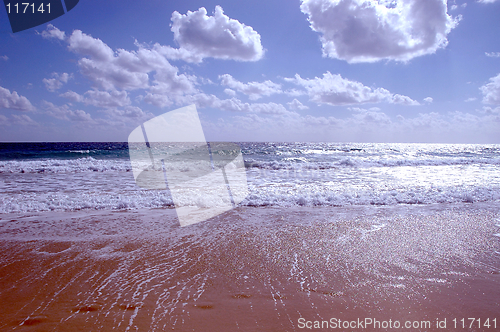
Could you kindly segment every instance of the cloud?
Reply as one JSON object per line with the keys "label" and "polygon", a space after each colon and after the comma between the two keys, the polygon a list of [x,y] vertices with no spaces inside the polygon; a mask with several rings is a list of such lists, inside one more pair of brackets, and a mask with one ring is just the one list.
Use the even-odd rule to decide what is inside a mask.
{"label": "cloud", "polygon": [[467,7],[467,3],[463,3],[463,4],[459,6],[455,4],[454,3],[451,7],[451,10],[457,10],[459,8],[465,8]]}
{"label": "cloud", "polygon": [[426,97],[425,99],[424,97],[424,102],[429,103],[429,104],[433,102],[433,98],[431,97]]}
{"label": "cloud", "polygon": [[105,112],[111,115],[116,118],[121,118],[140,119],[144,119],[153,117],[153,114],[144,112],[141,108],[133,106],[127,106],[122,109],[119,109],[115,108],[106,110]]}
{"label": "cloud", "polygon": [[485,52],[485,55],[489,57],[500,57],[500,52]]}
{"label": "cloud", "polygon": [[46,87],[48,91],[53,92],[56,90],[61,88],[63,84],[68,82],[68,80],[73,77],[67,73],[62,73],[60,76],[59,74],[54,72],[55,73],[52,73],[53,78],[49,79],[46,79],[46,78],[42,80]]}
{"label": "cloud", "polygon": [[419,105],[417,102],[408,97],[397,94],[391,94],[388,90],[381,88],[373,89],[369,87],[365,86],[361,83],[342,78],[340,74],[332,74],[329,72],[323,74],[323,78],[305,79],[301,78],[297,73],[294,78],[285,78],[286,81],[292,82],[305,88],[311,100],[319,104],[327,104],[335,106],[385,102],[408,105]]}
{"label": "cloud", "polygon": [[172,105],[173,101],[169,99],[167,95],[163,94],[155,94],[147,93],[144,97],[143,99],[145,102],[161,108]]}
{"label": "cloud", "polygon": [[142,88],[147,88],[149,79],[147,72],[151,69],[138,66],[136,62],[141,62],[136,55],[123,50],[115,57],[113,50],[99,39],[94,38],[86,34],[79,30],[75,30],[68,39],[69,44],[68,49],[80,55],[89,56],[90,58],[81,58],[78,63],[82,73],[103,88],[111,90],[119,88],[132,90]]}
{"label": "cloud", "polygon": [[477,100],[477,98],[473,97],[469,98],[465,99],[467,100],[463,100],[466,102],[471,102]]}
{"label": "cloud", "polygon": [[487,115],[479,116],[464,112],[451,112],[446,114],[432,113],[422,113],[410,118],[406,118],[400,115],[392,118],[387,114],[376,108],[365,109],[357,108],[350,108],[351,116],[344,118],[337,118],[330,116],[323,116],[301,115],[293,112],[269,115],[254,113],[242,113],[217,123],[204,124],[207,129],[207,135],[216,135],[220,132],[231,133],[237,140],[244,141],[248,140],[259,141],[326,141],[379,142],[394,141],[404,142],[477,143],[493,143],[498,142],[498,127],[500,123],[500,114],[494,110]]}
{"label": "cloud", "polygon": [[493,3],[499,0],[479,0],[476,2],[488,4],[490,3]]}
{"label": "cloud", "polygon": [[164,55],[171,59],[181,59],[185,61],[199,63],[205,58],[230,59],[240,61],[256,61],[262,58],[264,54],[264,50],[261,44],[260,35],[253,28],[228,17],[224,15],[222,7],[216,6],[213,16],[207,16],[207,12],[204,6],[193,12],[189,11],[184,16],[176,11],[172,15],[171,19],[173,23],[171,29],[174,34],[174,40],[179,44],[180,48],[176,49],[166,46],[161,48]]}
{"label": "cloud", "polygon": [[13,117],[14,121],[12,121],[12,124],[22,125],[24,126],[29,125],[33,125],[37,126],[38,124],[27,115],[26,114],[22,114],[16,115],[17,114],[12,114],[12,119]]}
{"label": "cloud", "polygon": [[215,108],[226,111],[244,113],[278,114],[290,114],[294,113],[287,110],[283,105],[272,102],[268,103],[246,103],[236,98],[224,99],[220,99],[213,95],[202,93],[191,95],[189,95],[178,98],[177,103],[181,105],[194,104],[199,108],[203,108],[207,107],[211,108]]}
{"label": "cloud", "polygon": [[83,96],[73,91],[70,90],[58,96],[60,96],[69,99],[70,101],[77,102],[83,102],[84,98]]}
{"label": "cloud", "polygon": [[378,126],[383,125],[388,125],[392,123],[392,122],[389,116],[375,108],[367,110],[360,108],[351,108],[350,110],[354,113],[352,117],[351,121],[356,123],[356,127],[357,126],[368,124],[370,125],[374,124]]}
{"label": "cloud", "polygon": [[125,90],[146,89],[150,88],[149,79],[149,73],[156,72],[152,93],[159,93],[158,89],[163,93],[175,94],[181,93],[192,93],[196,91],[194,87],[195,77],[182,74],[178,74],[178,69],[170,64],[166,58],[155,49],[147,49],[136,43],[138,51],[128,51],[120,48],[115,52],[106,44],[99,39],[86,34],[79,30],[75,30],[67,39],[69,50],[85,57],[79,60],[78,64],[82,73],[96,83],[98,87],[108,90],[116,90],[121,89]]}
{"label": "cloud", "polygon": [[287,104],[290,110],[294,111],[298,110],[302,110],[309,109],[309,107],[302,104],[299,100],[295,99],[292,100],[294,101],[287,103]]}
{"label": "cloud", "polygon": [[226,88],[225,90],[224,88],[224,93],[230,96],[236,96],[236,91],[232,90],[233,89]]}
{"label": "cloud", "polygon": [[85,93],[87,97],[83,100],[85,104],[89,104],[98,107],[105,107],[105,108],[126,106],[130,104],[130,100],[128,96],[126,91],[112,91],[110,92],[106,91],[90,90]]}
{"label": "cloud", "polygon": [[44,109],[46,110],[46,114],[53,117],[63,120],[73,121],[80,122],[89,122],[93,121],[90,114],[87,113],[82,110],[78,110],[72,111],[68,105],[57,106],[50,102],[42,101]]}
{"label": "cloud", "polygon": [[460,17],[454,19],[447,14],[447,7],[446,0],[424,0],[420,1],[406,0],[302,0],[301,11],[307,15],[312,30],[320,33],[324,56],[345,60],[351,63],[362,62],[376,62],[384,59],[400,61],[406,61],[419,56],[435,53],[439,48],[443,48],[448,44],[447,35],[457,24]]}
{"label": "cloud", "polygon": [[27,98],[23,96],[19,96],[17,92],[13,91],[11,94],[10,90],[0,87],[0,108],[13,109],[23,111],[31,111],[36,110]]}
{"label": "cloud", "polygon": [[10,60],[9,59],[9,57],[5,55],[1,56],[0,55],[0,59],[6,61]]}
{"label": "cloud", "polygon": [[94,89],[86,92],[82,95],[70,90],[65,93],[59,95],[74,102],[82,102],[88,105],[105,108],[109,108],[126,106],[130,104],[131,102],[126,91],[119,91],[115,90],[111,91],[103,91]]}
{"label": "cloud", "polygon": [[65,32],[62,31],[57,28],[51,24],[48,24],[46,30],[44,30],[41,34],[43,38],[49,39],[56,38],[54,39],[64,40],[65,38]]}
{"label": "cloud", "polygon": [[500,104],[500,74],[497,75],[497,76],[490,78],[490,83],[487,84],[481,87],[480,88],[483,94],[483,103],[488,104]]}
{"label": "cloud", "polygon": [[235,79],[229,74],[225,74],[219,76],[222,85],[225,85],[246,95],[248,95],[251,100],[256,100],[264,96],[269,96],[273,94],[277,94],[282,93],[281,85],[272,82],[268,80],[261,82],[255,82],[243,83]]}
{"label": "cloud", "polygon": [[151,93],[158,94],[167,94],[171,96],[196,93],[197,89],[195,88],[196,78],[197,77],[189,75],[183,74],[178,74],[178,70],[175,66],[167,65],[157,69],[153,82],[154,84],[150,89]]}

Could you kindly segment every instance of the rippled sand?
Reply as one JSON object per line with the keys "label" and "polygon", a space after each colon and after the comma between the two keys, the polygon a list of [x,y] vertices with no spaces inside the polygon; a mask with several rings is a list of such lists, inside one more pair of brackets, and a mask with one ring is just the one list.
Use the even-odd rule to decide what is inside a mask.
{"label": "rippled sand", "polygon": [[179,227],[173,209],[126,212],[91,212],[41,213],[29,215],[0,215],[0,330],[33,331],[162,331],[169,330],[192,331],[286,331],[298,329],[298,318],[310,321],[337,318],[344,320],[371,317],[381,320],[430,320],[435,325],[436,320],[470,317],[496,319],[500,330],[500,204],[463,204],[455,205],[332,208],[239,208],[205,222],[183,228]]}

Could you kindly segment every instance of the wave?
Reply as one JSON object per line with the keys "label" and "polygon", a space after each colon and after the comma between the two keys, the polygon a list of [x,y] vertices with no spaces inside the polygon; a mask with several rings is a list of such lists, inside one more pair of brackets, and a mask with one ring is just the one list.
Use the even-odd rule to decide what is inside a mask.
{"label": "wave", "polygon": [[59,173],[92,172],[121,171],[131,171],[130,161],[126,159],[119,160],[115,159],[96,159],[92,157],[84,157],[86,158],[70,159],[47,159],[27,160],[17,161],[19,160],[4,161],[0,161],[0,173]]}
{"label": "wave", "polygon": [[[327,192],[318,192],[312,191],[297,193],[278,193],[271,191],[260,191],[254,188],[240,205],[251,207],[264,207],[321,206],[340,207],[360,205],[368,206],[379,205],[393,206],[407,204],[419,204],[426,205],[440,203],[461,203],[500,202],[500,188],[468,188],[451,187],[435,189],[413,189],[405,191],[398,190],[384,191],[367,190],[361,191]],[[173,208],[174,204],[168,190],[133,190],[128,192],[118,194],[114,193],[84,191],[68,193],[23,193],[10,195],[0,200],[0,213],[95,210],[133,210],[147,208]],[[212,203],[208,203],[205,196],[195,200],[190,196],[188,201],[200,202],[200,207],[210,207]],[[191,195],[188,191],[186,195]]]}
{"label": "wave", "polygon": [[255,168],[275,170],[320,169],[333,169],[345,167],[367,168],[374,167],[390,167],[413,166],[442,166],[465,165],[500,165],[500,158],[436,158],[418,159],[386,158],[376,158],[372,159],[364,158],[352,158],[344,157],[329,161],[309,161],[304,158],[287,158],[280,161],[272,160],[268,161],[262,160],[247,159],[244,165],[248,168]]}

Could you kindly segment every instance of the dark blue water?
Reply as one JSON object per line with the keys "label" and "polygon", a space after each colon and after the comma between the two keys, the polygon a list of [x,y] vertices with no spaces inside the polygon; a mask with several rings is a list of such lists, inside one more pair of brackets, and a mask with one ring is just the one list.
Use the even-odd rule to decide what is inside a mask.
{"label": "dark blue water", "polygon": [[22,160],[45,159],[67,159],[87,157],[91,157],[97,159],[114,159],[129,158],[128,149],[128,144],[125,142],[86,142],[82,143],[78,142],[51,142],[47,143],[41,142],[35,142],[31,143],[0,143],[0,160]]}

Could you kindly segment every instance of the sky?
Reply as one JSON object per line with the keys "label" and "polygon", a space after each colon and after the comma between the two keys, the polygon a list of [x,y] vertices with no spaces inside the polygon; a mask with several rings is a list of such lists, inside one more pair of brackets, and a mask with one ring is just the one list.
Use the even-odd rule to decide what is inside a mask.
{"label": "sky", "polygon": [[126,141],[133,129],[158,115],[192,104],[196,105],[207,141],[291,141],[419,143],[500,143],[500,0],[277,0],[227,1],[155,0],[143,1],[121,0],[80,0],[77,6],[66,14],[50,22],[21,32],[12,33],[4,5],[0,9],[0,141]]}

